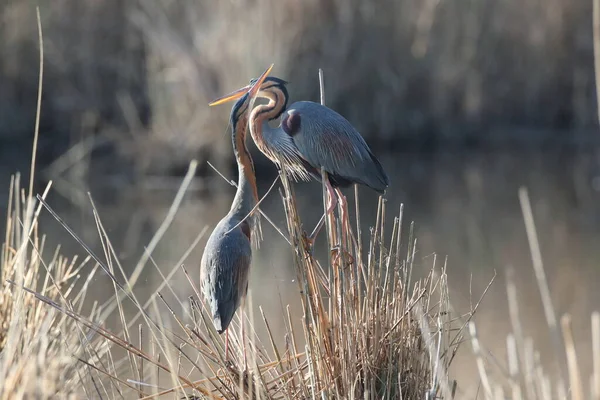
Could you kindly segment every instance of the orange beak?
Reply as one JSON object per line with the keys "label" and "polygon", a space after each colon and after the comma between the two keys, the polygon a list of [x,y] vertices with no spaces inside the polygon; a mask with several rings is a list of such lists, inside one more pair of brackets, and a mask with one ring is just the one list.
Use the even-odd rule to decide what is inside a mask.
{"label": "orange beak", "polygon": [[228,94],[224,96],[218,98],[209,103],[209,106],[213,106],[222,104],[231,101],[236,100],[243,96],[247,93],[250,93],[250,97],[254,97],[259,91],[262,84],[265,79],[269,74],[275,64],[271,64],[269,68],[252,84],[239,89]]}

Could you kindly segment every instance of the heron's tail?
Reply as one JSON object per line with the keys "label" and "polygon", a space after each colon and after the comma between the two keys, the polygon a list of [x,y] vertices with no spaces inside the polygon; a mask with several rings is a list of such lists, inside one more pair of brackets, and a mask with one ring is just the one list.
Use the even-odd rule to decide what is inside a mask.
{"label": "heron's tail", "polygon": [[388,176],[380,162],[373,154],[370,154],[373,168],[369,168],[367,175],[367,182],[364,183],[379,193],[383,194],[389,185],[389,180]]}
{"label": "heron's tail", "polygon": [[223,327],[223,324],[220,315],[217,314],[213,316],[213,323],[215,328],[219,334],[221,334],[227,329]]}

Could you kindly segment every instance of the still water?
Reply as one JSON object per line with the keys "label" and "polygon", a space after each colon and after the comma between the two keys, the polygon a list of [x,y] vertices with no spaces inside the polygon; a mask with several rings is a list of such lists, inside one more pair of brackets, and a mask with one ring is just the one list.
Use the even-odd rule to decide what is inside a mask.
{"label": "still water", "polygon": [[[600,152],[591,149],[534,151],[530,150],[464,153],[449,151],[435,154],[407,153],[380,157],[390,177],[391,185],[386,195],[390,227],[393,217],[404,203],[404,231],[413,220],[418,241],[417,271],[428,272],[436,253],[439,261],[446,258],[452,302],[458,313],[467,313],[496,272],[497,277],[479,309],[476,320],[483,345],[498,359],[504,360],[506,334],[510,332],[504,278],[507,265],[515,269],[522,317],[526,334],[532,336],[544,359],[550,348],[550,341],[536,284],[518,196],[519,186],[528,187],[544,262],[557,314],[571,313],[585,378],[591,365],[586,350],[591,347],[589,313],[600,308],[600,270],[598,263],[600,252]],[[99,250],[98,236],[85,191],[91,192],[109,236],[126,270],[131,271],[168,211],[181,179],[139,179],[130,185],[91,177],[88,187],[67,183],[53,192],[48,201],[89,245]],[[183,263],[196,277],[205,241],[213,227],[228,210],[235,189],[211,170],[208,178],[194,181],[175,217],[153,254],[154,263],[167,275],[205,226],[209,231]],[[263,218],[263,243],[255,252],[250,281],[251,295],[255,310],[262,306],[278,336],[277,319],[286,303],[298,310],[297,289],[289,246]],[[296,185],[299,211],[308,228],[312,228],[322,213],[321,187],[316,181]],[[455,364],[454,374],[461,386],[477,384],[471,348],[467,342],[463,347]],[[42,222],[43,231],[49,233],[50,245],[61,243],[65,255],[84,253],[46,213]],[[362,229],[367,232],[375,219],[377,195],[367,189],[360,189]],[[285,233],[282,202],[276,187],[263,203],[262,208]],[[161,281],[153,265],[149,265],[136,290],[142,300],[152,293]],[[176,273],[171,286],[184,299],[193,293],[182,273]],[[93,296],[102,297],[113,290],[107,277],[99,275],[94,284]],[[275,175],[270,169],[259,184],[259,194],[264,194]],[[349,205],[354,210],[353,192],[348,190]]]}

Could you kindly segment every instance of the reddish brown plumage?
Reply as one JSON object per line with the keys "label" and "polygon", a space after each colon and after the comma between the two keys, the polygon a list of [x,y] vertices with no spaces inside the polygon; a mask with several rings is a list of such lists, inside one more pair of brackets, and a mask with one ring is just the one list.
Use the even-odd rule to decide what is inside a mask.
{"label": "reddish brown plumage", "polygon": [[250,225],[247,220],[245,220],[241,223],[240,227],[242,231],[242,233],[249,239],[247,240],[251,240],[251,229]]}
{"label": "reddish brown plumage", "polygon": [[301,117],[298,113],[294,112],[290,112],[285,114],[282,120],[281,124],[284,130],[287,134],[291,136],[295,136],[300,130],[301,126]]}

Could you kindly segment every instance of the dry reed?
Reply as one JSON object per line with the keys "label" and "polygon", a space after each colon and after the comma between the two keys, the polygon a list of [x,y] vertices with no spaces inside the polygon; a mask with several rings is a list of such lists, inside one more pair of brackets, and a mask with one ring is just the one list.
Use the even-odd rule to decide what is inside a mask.
{"label": "dry reed", "polygon": [[[341,226],[337,217],[328,223],[327,236],[334,248],[329,260],[317,261],[306,247],[293,191],[286,179],[282,177],[289,236],[297,270],[304,313],[298,320],[286,309],[282,316],[261,314],[260,319],[249,321],[252,328],[264,323],[269,333],[265,339],[256,337],[253,328],[247,337],[241,338],[234,326],[230,333],[231,356],[225,361],[222,339],[215,331],[201,304],[195,297],[189,299],[189,314],[180,317],[158,291],[145,309],[132,294],[125,295],[138,307],[143,319],[134,338],[129,321],[123,314],[121,301],[130,280],[120,283],[113,268],[112,249],[98,218],[98,228],[105,245],[105,262],[89,249],[90,258],[108,272],[115,284],[113,303],[120,313],[123,330],[118,334],[107,331],[97,320],[102,313],[99,309],[88,317],[82,316],[74,306],[80,304],[62,291],[48,293],[27,279],[21,285],[42,302],[35,302],[29,294],[23,298],[53,316],[59,315],[41,304],[46,303],[64,315],[57,319],[64,325],[47,324],[63,333],[74,332],[71,339],[87,354],[78,357],[88,370],[77,381],[78,388],[87,390],[88,396],[106,398],[135,396],[153,398],[173,392],[210,398],[271,398],[292,399],[316,397],[341,398],[422,398],[427,392],[432,399],[438,394],[448,399],[452,387],[446,373],[462,332],[452,332],[446,278],[443,268],[432,270],[426,279],[411,281],[415,252],[414,237],[405,257],[400,254],[401,216],[395,218],[390,239],[385,236],[386,209],[384,200],[380,201],[378,215],[367,250],[360,247],[350,226]],[[269,321],[282,317],[287,328],[285,344],[282,348],[270,334]],[[242,340],[246,340],[250,366],[244,371],[241,357]],[[70,369],[74,371],[76,363],[68,357],[69,349],[64,349],[66,358],[71,360]],[[168,312],[149,312],[158,309],[158,299]],[[96,345],[94,352],[89,351],[91,337]],[[7,285],[7,293],[22,293]],[[119,347],[125,351],[116,362]],[[194,279],[183,269],[195,289]],[[145,342],[151,344],[152,351],[143,348]],[[41,205],[54,212],[40,197]],[[54,281],[65,281],[64,273]],[[60,223],[68,230],[68,226],[57,216]],[[346,238],[345,244],[336,238]]]}
{"label": "dry reed", "polygon": [[[205,398],[270,398],[277,399],[322,398],[451,399],[456,388],[447,372],[460,343],[470,337],[485,399],[597,398],[600,393],[600,317],[592,315],[593,373],[589,379],[582,378],[568,315],[557,322],[546,286],[532,213],[526,191],[520,193],[535,266],[549,321],[549,332],[555,337],[556,365],[563,366],[547,373],[542,367],[541,358],[521,327],[516,287],[509,273],[507,287],[513,333],[507,339],[507,367],[502,367],[486,351],[470,318],[477,307],[461,319],[450,305],[445,265],[435,262],[424,279],[412,279],[418,249],[411,224],[407,240],[402,239],[402,208],[388,228],[389,212],[382,198],[367,243],[363,248],[358,194],[355,190],[356,227],[333,217],[327,221],[325,234],[320,237],[333,249],[325,260],[316,259],[307,244],[292,184],[281,174],[283,204],[287,215],[287,234],[297,274],[303,312],[299,319],[285,306],[281,315],[247,315],[239,311],[230,332],[231,355],[226,361],[222,337],[216,333],[197,295],[181,300],[169,282],[175,273],[184,272],[195,291],[196,282],[179,263],[144,305],[136,298],[131,276],[125,274],[116,257],[97,210],[93,208],[104,251],[102,258],[93,252],[44,201],[49,186],[35,205],[21,188],[18,174],[11,182],[9,211],[1,261],[3,285],[1,294],[0,361],[1,398],[77,398],[158,398],[169,395]],[[39,233],[38,217],[44,206],[90,255],[81,262],[67,260],[56,251],[44,262],[44,237]],[[114,296],[102,306],[93,304],[87,316],[82,315],[90,282],[97,268],[102,268],[113,282]],[[121,332],[107,330],[103,323],[115,311],[122,326]],[[286,328],[284,344],[270,332],[272,324],[282,321]],[[246,318],[251,329],[243,339],[239,334],[240,318]],[[242,341],[245,341],[250,362],[246,370],[242,364]],[[139,312],[134,318],[125,312],[125,302],[132,302]],[[168,289],[179,304],[175,307],[160,293]],[[257,337],[256,328],[263,324],[268,335]],[[142,267],[150,258],[147,254],[139,263]],[[179,194],[171,210],[177,212]],[[472,398],[463,392],[457,397]]]}

